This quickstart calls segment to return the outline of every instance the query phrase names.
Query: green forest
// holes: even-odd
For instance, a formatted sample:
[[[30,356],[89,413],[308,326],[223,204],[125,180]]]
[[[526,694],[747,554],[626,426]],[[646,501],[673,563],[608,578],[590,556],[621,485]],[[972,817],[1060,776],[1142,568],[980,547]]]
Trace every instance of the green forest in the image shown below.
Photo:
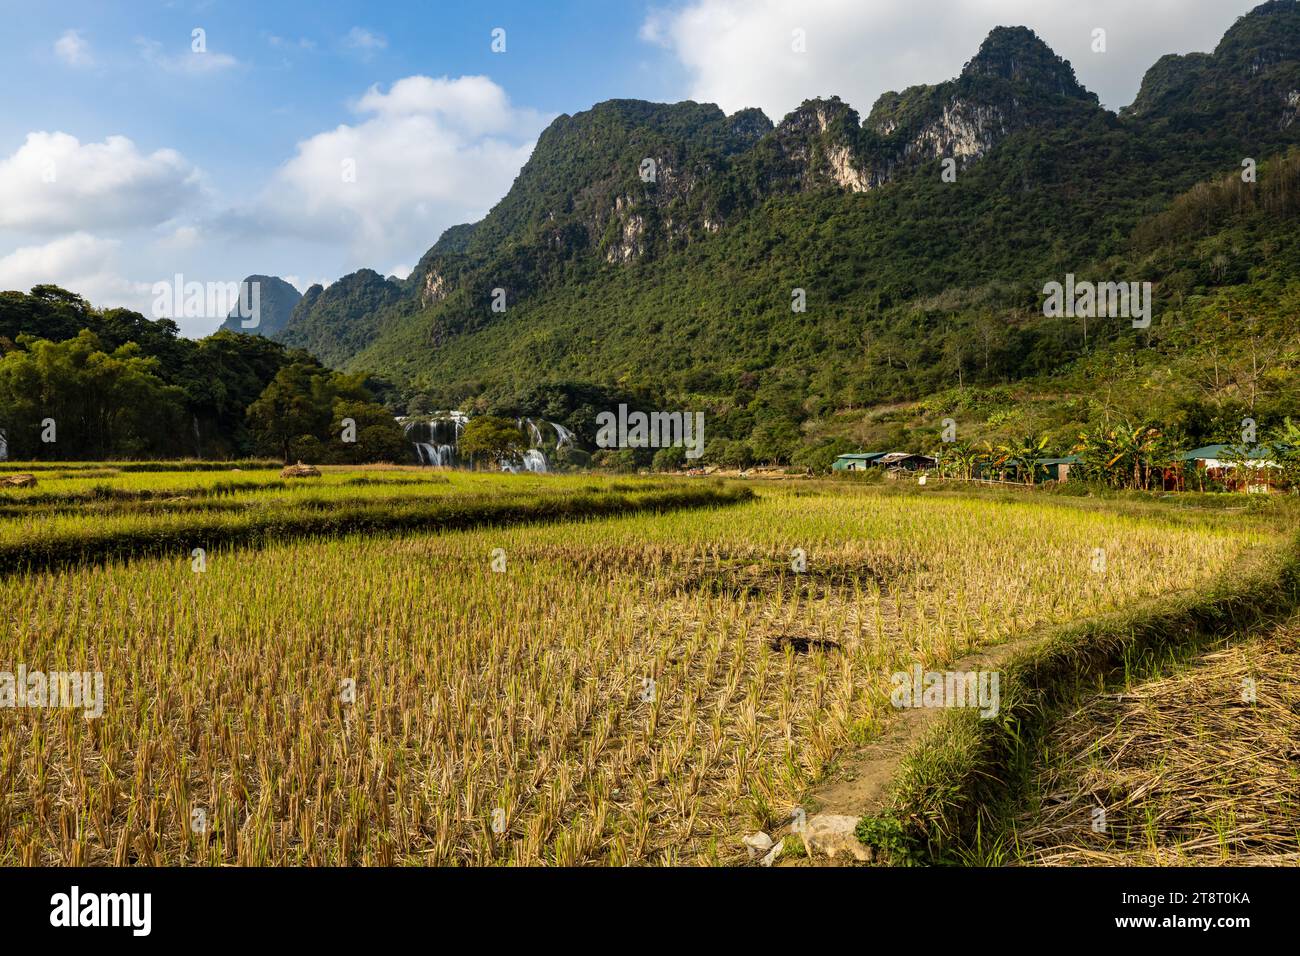
[[[309,354],[261,337],[222,331],[197,341],[181,337],[171,319],[151,320],[127,309],[95,309],[78,295],[53,286],[38,286],[29,293],[0,292],[0,429],[6,437],[9,457],[16,460],[91,460],[176,457],[241,458],[263,453],[323,462],[404,461],[409,452],[401,431],[375,394],[384,384],[328,369]],[[354,422],[355,441],[344,441],[344,419]]]

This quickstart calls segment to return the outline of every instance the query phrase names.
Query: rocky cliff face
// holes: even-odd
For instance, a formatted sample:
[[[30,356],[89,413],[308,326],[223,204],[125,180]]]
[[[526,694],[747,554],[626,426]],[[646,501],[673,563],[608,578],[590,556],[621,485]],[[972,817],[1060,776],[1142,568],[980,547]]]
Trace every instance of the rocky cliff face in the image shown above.
[[[877,100],[864,126],[877,137],[876,156],[885,180],[902,168],[946,158],[966,163],[983,158],[1010,134],[1030,127],[1055,125],[1065,120],[1082,117],[1099,109],[1096,97],[1079,84],[1069,63],[1052,52],[1032,31],[1022,27],[1000,27],[992,31],[958,78],[938,85],[911,87],[901,93],[887,92]]]
[[[253,300],[245,288],[256,282],[258,291],[258,322],[255,327],[245,328],[246,317],[240,315],[238,307],[227,317],[220,329],[271,337],[284,328],[302,297],[301,293],[289,283],[278,277],[252,274],[243,280],[240,291],[241,301],[248,303]]]
[[[439,344],[499,321],[491,306],[492,289],[506,289],[509,304],[523,302],[547,287],[590,280],[599,270],[644,265],[733,227],[770,200],[810,193],[862,195],[916,175],[939,176],[934,164],[950,157],[963,169],[984,162],[1010,139],[1035,130],[1056,137],[1139,129],[1192,145],[1207,160],[1237,142],[1257,143],[1261,154],[1300,123],[1300,0],[1272,0],[1232,26],[1213,53],[1163,57],[1151,69],[1123,122],[1101,110],[1096,97],[1080,85],[1071,66],[1025,27],[997,27],[959,74],[949,81],[881,94],[864,123],[854,109],[834,96],[806,101],[775,126],[757,109],[726,115],[714,105],[611,100],[548,126],[508,194],[481,222],[447,229],[404,284],[348,278],[338,285],[350,290],[345,308],[334,289],[303,299],[286,340],[334,356],[386,326],[406,325],[408,340]],[[346,334],[330,328],[335,320],[350,323]]]
[[[834,187],[854,192],[864,192],[880,183],[864,147],[858,113],[836,97],[806,101],[783,120],[770,136],[769,153],[755,156],[756,166],[765,167],[763,180],[768,191],[801,190]]]
[[[1016,130],[1059,122],[1063,113],[1081,115],[1099,109],[1096,98],[1079,85],[1069,64],[1054,54],[1035,34],[1024,28],[999,28],[993,31],[957,79],[933,86],[920,86],[881,95],[864,124],[859,122],[858,113],[835,97],[807,101],[789,116],[754,150],[766,190],[834,188],[863,193],[885,184],[924,163],[950,157],[964,163],[979,160]]]
[[[435,304],[445,299],[449,291],[449,284],[445,276],[435,268],[428,268],[425,273],[421,282],[419,296],[422,305],[427,306]]]
[[[963,160],[980,159],[1009,134],[1007,115],[998,106],[976,103],[955,97],[944,104],[938,117],[917,129],[903,147],[903,157],[927,161],[947,157]]]

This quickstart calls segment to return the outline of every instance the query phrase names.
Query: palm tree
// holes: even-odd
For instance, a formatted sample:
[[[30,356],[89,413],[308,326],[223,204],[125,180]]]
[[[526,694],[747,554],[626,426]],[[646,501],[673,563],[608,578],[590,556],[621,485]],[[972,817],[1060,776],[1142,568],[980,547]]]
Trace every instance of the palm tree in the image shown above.
[[[975,465],[979,458],[978,453],[964,443],[946,443],[935,456],[939,463],[939,471],[941,476],[958,478],[968,480],[972,477]]]
[[[1080,455],[1084,472],[1091,477],[1099,479],[1108,486],[1117,486],[1122,484],[1122,478],[1117,477],[1116,467],[1124,455],[1114,430],[1105,430],[1104,427],[1080,433],[1074,451]]]

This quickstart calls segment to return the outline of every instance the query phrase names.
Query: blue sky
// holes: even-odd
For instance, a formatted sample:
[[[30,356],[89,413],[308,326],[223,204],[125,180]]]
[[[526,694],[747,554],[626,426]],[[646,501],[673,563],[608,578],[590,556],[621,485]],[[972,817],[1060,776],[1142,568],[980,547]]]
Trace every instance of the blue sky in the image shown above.
[[[544,114],[571,112],[619,95],[661,100],[679,92],[681,72],[667,51],[637,38],[646,8],[632,3],[574,2],[559,17],[548,3],[404,2],[400,3],[256,2],[105,2],[101,0],[65,0],[56,4],[4,3],[6,30],[0,34],[0,53],[9,93],[0,122],[0,143],[15,144],[31,129],[73,129],[84,142],[122,133],[144,148],[183,147],[187,155],[203,156],[205,168],[222,187],[241,188],[251,176],[270,171],[292,152],[296,142],[348,117],[341,106],[371,86],[413,75],[446,76],[485,75]],[[230,56],[239,62],[200,76],[170,77],[147,59],[145,41],[157,42],[159,57],[188,58],[195,27],[205,29],[209,56]],[[86,44],[87,67],[72,69],[51,46],[70,29]],[[490,31],[498,26],[507,30],[505,55],[490,52]]]
[[[150,315],[153,284],[180,272],[190,281],[232,281],[256,271],[286,276],[301,289],[363,266],[404,274],[447,226],[480,217],[505,193],[546,121],[611,97],[718,102],[726,111],[758,105],[776,120],[806,97],[837,93],[865,115],[880,91],[954,76],[994,25],[1021,22],[1034,28],[1113,109],[1132,100],[1144,69],[1163,53],[1210,49],[1251,0],[1150,0],[1138,8],[1128,0],[693,0],[594,2],[249,2],[245,0],[65,0],[56,5],[5,1],[0,36],[0,288],[24,288],[43,280],[68,285],[100,304],[129,305]],[[186,334],[204,334],[220,323],[219,315],[180,318]],[[806,53],[792,53],[789,36],[796,27],[807,32]],[[505,53],[491,50],[494,28],[505,29]],[[1107,51],[1092,50],[1093,31],[1107,30]],[[339,171],[351,162],[352,181]]]

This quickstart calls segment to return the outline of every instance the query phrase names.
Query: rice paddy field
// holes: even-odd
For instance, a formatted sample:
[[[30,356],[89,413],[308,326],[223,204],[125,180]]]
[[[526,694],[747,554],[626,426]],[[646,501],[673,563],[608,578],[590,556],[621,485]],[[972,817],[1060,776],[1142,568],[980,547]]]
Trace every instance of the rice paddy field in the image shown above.
[[[752,490],[702,480],[448,473],[411,469],[328,469],[320,479],[281,481],[278,470],[123,471],[107,466],[39,472],[36,487],[0,491],[0,669],[103,672],[103,716],[64,709],[0,708],[0,862],[11,865],[725,865],[746,862],[743,834],[780,825],[845,754],[879,736],[896,716],[889,699],[891,672],[941,665],[1043,628],[1195,588],[1286,542],[1269,515],[1237,511],[865,487],[843,482],[771,482]],[[225,538],[213,531],[234,523],[263,531]],[[113,549],[71,546],[109,538]]]

